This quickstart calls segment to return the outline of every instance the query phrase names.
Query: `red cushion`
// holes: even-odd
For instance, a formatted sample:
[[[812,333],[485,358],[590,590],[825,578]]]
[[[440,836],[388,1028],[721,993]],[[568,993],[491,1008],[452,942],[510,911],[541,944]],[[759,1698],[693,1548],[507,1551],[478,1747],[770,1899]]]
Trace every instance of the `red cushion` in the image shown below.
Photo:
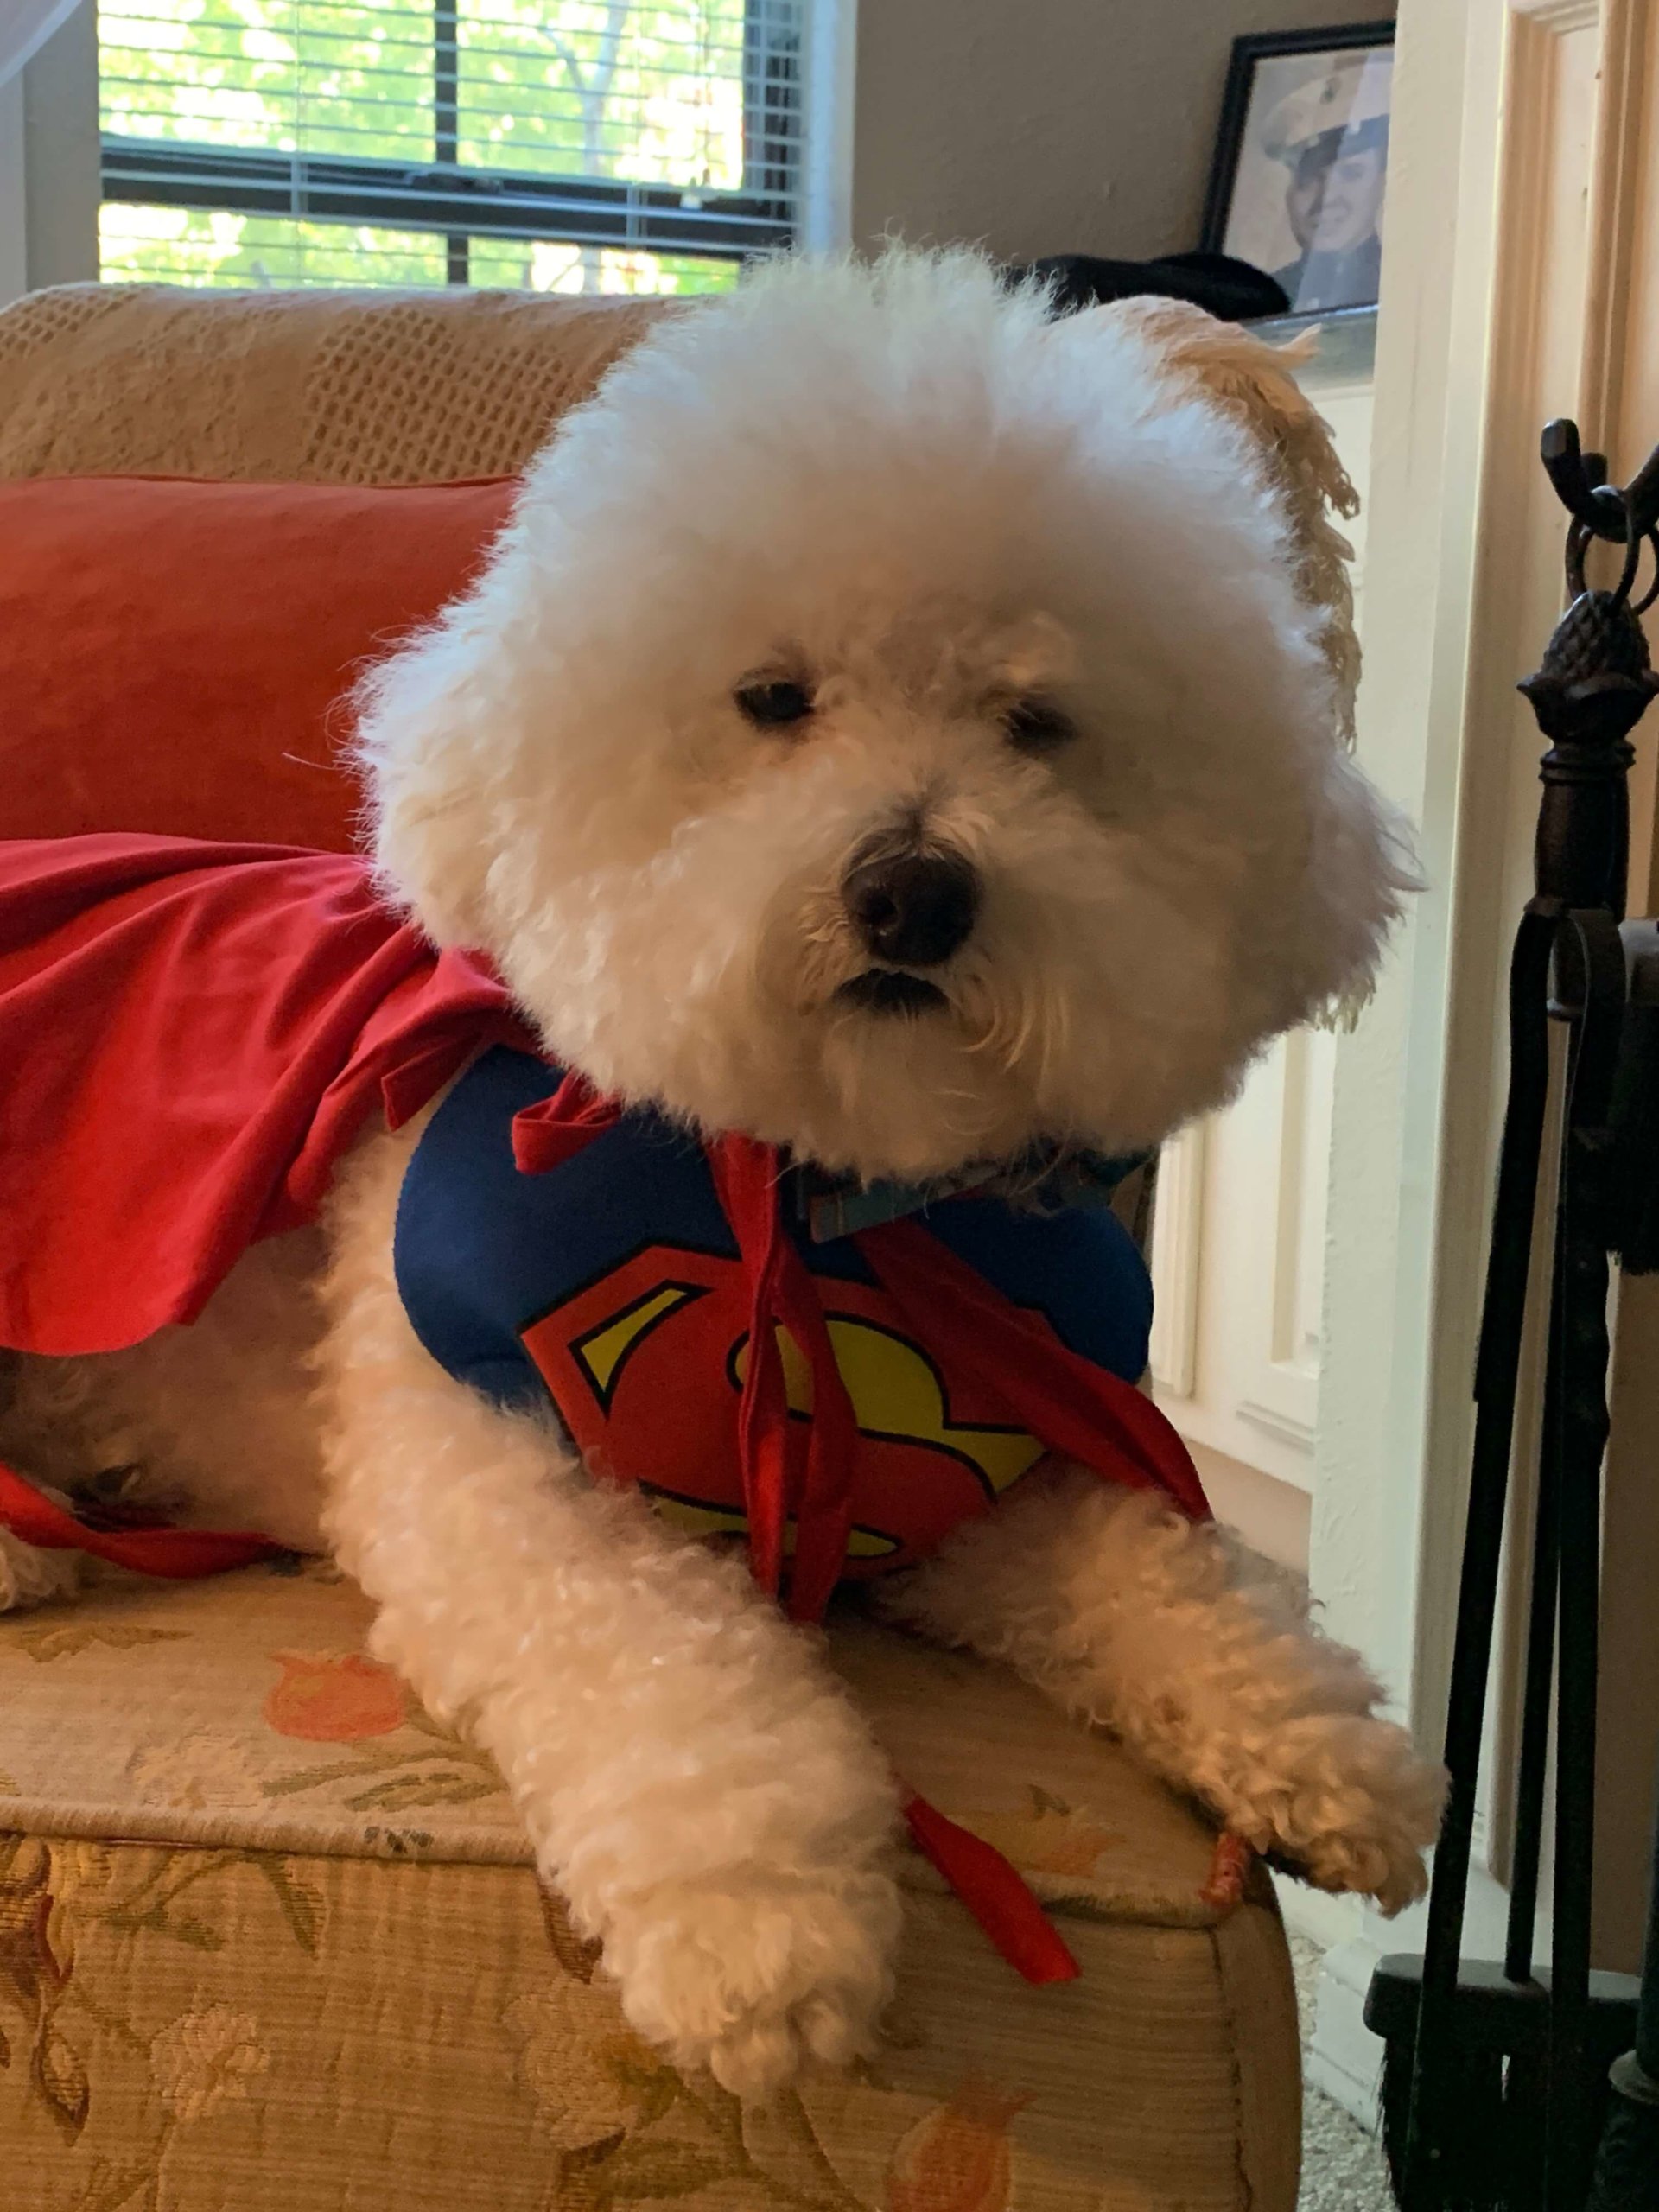
[[[115,830],[346,849],[359,796],[339,758],[351,721],[342,700],[365,662],[432,615],[468,582],[512,505],[512,481],[376,488],[124,478],[0,480],[0,836],[47,836]]]

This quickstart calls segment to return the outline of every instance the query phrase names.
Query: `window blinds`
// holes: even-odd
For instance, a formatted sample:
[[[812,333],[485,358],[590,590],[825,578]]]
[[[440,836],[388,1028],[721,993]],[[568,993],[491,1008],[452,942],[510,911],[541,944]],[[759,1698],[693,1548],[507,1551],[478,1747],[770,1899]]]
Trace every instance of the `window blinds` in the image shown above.
[[[699,291],[730,283],[744,256],[790,241],[797,223],[801,173],[803,0],[104,0],[99,29],[104,187],[103,267],[105,277],[243,283],[490,283],[572,290]]]

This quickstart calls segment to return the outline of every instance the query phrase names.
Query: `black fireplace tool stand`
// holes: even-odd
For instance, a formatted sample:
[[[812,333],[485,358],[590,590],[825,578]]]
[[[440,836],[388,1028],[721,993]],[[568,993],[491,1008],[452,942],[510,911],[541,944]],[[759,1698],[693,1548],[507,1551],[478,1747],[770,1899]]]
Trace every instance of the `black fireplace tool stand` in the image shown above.
[[[1659,1266],[1659,925],[1624,921],[1630,734],[1658,688],[1638,617],[1659,593],[1659,448],[1623,490],[1608,484],[1603,458],[1582,453],[1575,425],[1560,421],[1543,434],[1542,461],[1569,515],[1566,564],[1570,601],[1536,673],[1521,684],[1547,741],[1535,848],[1535,886],[1516,938],[1509,981],[1510,1079],[1475,1379],[1476,1422],[1446,1739],[1451,1789],[1434,1866],[1423,1955],[1385,1957],[1374,1974],[1365,2018],[1384,2040],[1383,2133],[1399,2205],[1413,2212],[1659,2212],[1659,1892],[1653,1897],[1643,1980],[1591,1970],[1602,1461],[1609,1433],[1607,1301],[1611,1258],[1632,1273]],[[1461,1959],[1478,1774],[1495,1628],[1536,1202],[1544,1176],[1554,1183],[1554,1241],[1505,1951],[1501,1962]],[[1554,1767],[1552,1925],[1548,1962],[1534,1958],[1548,1780]],[[1622,549],[1623,571],[1611,590],[1586,586],[1585,559],[1598,539]],[[1632,599],[1643,545],[1654,549],[1656,581],[1642,601]]]

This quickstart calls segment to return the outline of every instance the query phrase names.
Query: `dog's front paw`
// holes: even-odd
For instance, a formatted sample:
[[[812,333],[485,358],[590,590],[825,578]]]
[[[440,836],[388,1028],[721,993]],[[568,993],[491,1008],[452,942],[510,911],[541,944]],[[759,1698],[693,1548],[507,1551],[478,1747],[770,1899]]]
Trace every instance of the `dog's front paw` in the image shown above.
[[[1230,1826],[1259,1850],[1282,1859],[1318,1888],[1370,1895],[1389,1916],[1422,1897],[1428,1883],[1424,1855],[1437,1836],[1446,1785],[1444,1769],[1419,1757],[1406,1730],[1369,1714],[1306,1716],[1282,1725],[1263,1747],[1228,1815]]]
[[[660,1887],[645,1893],[613,1919],[605,1943],[606,1967],[620,1983],[624,2009],[632,2024],[685,2070],[709,2069],[724,2088],[746,2100],[762,2100],[788,2082],[809,2058],[841,2067],[873,2050],[879,2018],[890,1996],[901,1910],[896,1885],[884,1873],[865,1870],[817,1881],[806,1872],[792,1878],[759,1868],[734,1871],[727,1879]]]

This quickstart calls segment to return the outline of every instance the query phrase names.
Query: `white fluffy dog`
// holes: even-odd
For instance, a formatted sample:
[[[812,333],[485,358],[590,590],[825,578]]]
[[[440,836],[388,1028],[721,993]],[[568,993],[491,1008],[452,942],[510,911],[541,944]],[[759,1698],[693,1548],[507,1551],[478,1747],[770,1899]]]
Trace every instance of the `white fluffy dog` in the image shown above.
[[[1170,372],[1144,322],[1106,310],[1056,322],[974,257],[892,255],[873,269],[780,263],[727,300],[669,319],[560,428],[479,583],[373,678],[361,727],[381,880],[436,941],[487,952],[558,1062],[704,1131],[739,1130],[858,1179],[929,1179],[1052,1141],[1122,1153],[1225,1101],[1262,1043],[1366,980],[1404,882],[1395,832],[1336,735],[1343,708],[1290,505],[1249,434]],[[393,1212],[418,1127],[365,1137],[340,1172],[323,1224],[255,1246],[195,1325],[99,1359],[26,1366],[0,1430],[0,1450],[48,1481],[136,1461],[205,1524],[255,1526],[302,1548],[330,1547],[378,1606],[375,1649],[499,1760],[549,1878],[603,1946],[630,2019],[680,2062],[759,2094],[811,2055],[839,2063],[868,2046],[887,1996],[898,1922],[895,1781],[810,1631],[789,1624],[736,1557],[677,1535],[634,1495],[594,1484],[548,1420],[501,1411],[439,1368],[414,1336],[392,1275]],[[1108,1726],[1249,1842],[1392,1908],[1419,1894],[1440,1793],[1357,1656],[1322,1637],[1274,1573],[1154,1498],[1049,1462],[896,1588],[906,1620],[1009,1662],[1077,1717]],[[937,931],[879,938],[848,880],[873,849],[916,860],[918,899],[956,904]],[[14,1599],[60,1592],[71,1569],[11,1542],[0,1567]]]

